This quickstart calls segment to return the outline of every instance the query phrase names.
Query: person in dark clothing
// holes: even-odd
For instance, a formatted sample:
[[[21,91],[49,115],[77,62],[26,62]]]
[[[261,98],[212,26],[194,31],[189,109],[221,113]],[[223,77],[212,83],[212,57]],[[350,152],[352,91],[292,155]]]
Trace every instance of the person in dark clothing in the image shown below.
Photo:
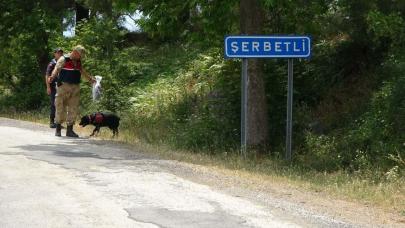
[[[57,47],[54,51],[54,59],[51,60],[47,67],[45,78],[46,87],[47,89],[47,93],[50,97],[50,128],[56,128],[55,119],[55,114],[56,110],[55,105],[56,85],[57,79],[52,80],[49,84],[48,79],[48,77],[50,77],[55,67],[57,61],[62,55],[63,57],[63,50]]]

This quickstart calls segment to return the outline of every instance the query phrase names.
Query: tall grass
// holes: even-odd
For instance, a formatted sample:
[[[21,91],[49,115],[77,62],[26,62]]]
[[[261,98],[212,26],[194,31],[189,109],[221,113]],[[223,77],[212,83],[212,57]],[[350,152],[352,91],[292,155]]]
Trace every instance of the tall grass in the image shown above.
[[[230,66],[221,57],[218,50],[212,50],[205,52],[180,48],[168,48],[164,47],[149,55],[154,56],[160,56],[156,59],[144,56],[136,61],[143,62],[151,61],[153,66],[158,66],[160,70],[155,70],[148,75],[140,78],[133,87],[128,89],[130,94],[130,109],[124,111],[124,125],[136,132],[138,136],[150,143],[165,143],[177,148],[186,149],[192,151],[203,151],[214,152],[234,147],[238,137],[238,122],[238,112],[234,112],[234,103],[239,96],[232,97],[223,91],[221,87],[233,85],[234,80],[228,81],[228,85],[223,83],[225,72],[229,71]],[[144,62],[144,66],[150,65]],[[231,74],[227,77],[236,76]],[[161,63],[165,61],[169,63]]]

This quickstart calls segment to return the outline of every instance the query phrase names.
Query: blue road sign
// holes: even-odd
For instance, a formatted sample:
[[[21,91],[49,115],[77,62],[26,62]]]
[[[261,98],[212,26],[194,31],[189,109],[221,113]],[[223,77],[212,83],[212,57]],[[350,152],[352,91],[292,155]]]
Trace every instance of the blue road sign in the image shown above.
[[[309,58],[311,54],[311,38],[307,36],[229,36],[225,38],[225,57],[228,58]]]

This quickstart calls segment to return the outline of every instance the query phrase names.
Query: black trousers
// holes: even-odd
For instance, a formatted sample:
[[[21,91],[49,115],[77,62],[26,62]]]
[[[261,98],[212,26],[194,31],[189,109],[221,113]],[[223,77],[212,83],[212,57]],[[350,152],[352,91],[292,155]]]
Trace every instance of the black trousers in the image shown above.
[[[56,110],[55,103],[56,87],[56,85],[51,85],[50,103],[50,122],[53,123],[54,123]]]

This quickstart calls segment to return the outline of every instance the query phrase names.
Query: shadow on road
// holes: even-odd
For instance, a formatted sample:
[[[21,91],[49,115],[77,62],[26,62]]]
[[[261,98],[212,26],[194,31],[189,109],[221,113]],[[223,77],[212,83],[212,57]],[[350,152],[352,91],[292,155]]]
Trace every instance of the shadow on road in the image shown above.
[[[71,158],[89,158],[109,160],[138,160],[145,159],[152,160],[150,159],[156,160],[149,156],[141,153],[137,153],[129,149],[122,145],[111,144],[111,142],[98,140],[73,139],[69,139],[61,138],[60,142],[52,143],[28,144],[13,147],[30,153],[30,156],[34,154],[30,152],[41,152],[50,153],[56,156],[66,157]]]

